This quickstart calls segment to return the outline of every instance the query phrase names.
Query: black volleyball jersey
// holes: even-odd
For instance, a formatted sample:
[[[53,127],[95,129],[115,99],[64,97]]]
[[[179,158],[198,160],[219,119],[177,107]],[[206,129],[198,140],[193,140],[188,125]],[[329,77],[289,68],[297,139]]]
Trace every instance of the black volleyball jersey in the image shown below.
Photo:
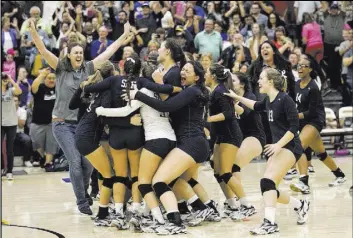
[[[321,93],[316,82],[312,79],[305,88],[302,89],[300,86],[300,81],[297,81],[295,89],[296,97],[296,103],[298,112],[304,114],[304,119],[300,119],[300,124],[303,125],[310,123],[317,123],[321,125],[325,125],[325,111]]]
[[[235,117],[234,101],[229,97],[223,94],[227,92],[229,92],[228,91],[223,83],[220,83],[214,90],[211,95],[210,105],[209,108],[210,116],[216,115],[222,113],[224,114],[225,120],[223,121],[217,122],[213,122],[212,125],[215,129],[215,133],[220,134],[228,133],[227,128],[231,128],[231,125]]]
[[[280,91],[272,103],[270,101],[268,96],[262,101],[255,103],[254,108],[255,111],[267,110],[268,119],[270,126],[272,137],[273,143],[277,143],[289,130],[294,134],[294,138],[288,144],[297,150],[292,152],[302,153],[302,148],[298,133],[299,127],[298,111],[294,102],[288,94]]]
[[[241,103],[239,103],[239,106],[243,108],[245,110],[244,111],[239,117],[236,113],[236,116],[239,122],[239,125],[243,134],[244,138],[252,136],[257,137],[255,138],[260,137],[265,138],[265,134],[263,125],[261,119],[261,117],[259,113],[250,109]],[[256,97],[253,93],[249,92],[246,92],[243,96],[243,97],[256,101]]]

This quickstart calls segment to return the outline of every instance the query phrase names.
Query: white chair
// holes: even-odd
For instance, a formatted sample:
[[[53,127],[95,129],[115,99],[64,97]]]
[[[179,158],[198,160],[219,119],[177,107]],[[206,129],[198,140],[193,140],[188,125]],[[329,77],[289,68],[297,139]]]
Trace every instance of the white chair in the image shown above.
[[[326,108],[325,106],[326,119],[331,120],[337,120],[337,118],[334,111],[330,108]]]
[[[349,119],[353,119],[353,107],[349,106],[345,106],[347,107],[341,107],[339,110],[339,118],[341,127],[344,128],[345,120],[349,118]],[[352,127],[352,124],[349,126]]]

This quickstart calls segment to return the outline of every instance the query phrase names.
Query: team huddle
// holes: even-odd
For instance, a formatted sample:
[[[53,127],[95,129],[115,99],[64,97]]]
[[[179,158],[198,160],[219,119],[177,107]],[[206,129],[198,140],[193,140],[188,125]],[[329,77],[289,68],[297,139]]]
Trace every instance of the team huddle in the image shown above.
[[[266,41],[259,46],[259,58],[249,69],[249,76],[241,73],[233,74],[222,65],[214,64],[205,69],[184,52],[173,39],[167,39],[161,46],[157,55],[151,54],[144,64],[134,52],[124,63],[124,76],[116,75],[116,71],[107,54],[102,62],[92,61],[85,63],[83,68],[89,72],[88,80],[82,79],[68,104],[70,110],[79,109],[77,125],[74,136],[75,145],[79,153],[89,160],[101,175],[99,210],[93,222],[98,226],[114,226],[120,229],[127,229],[132,226],[136,231],[165,235],[186,233],[186,226],[197,226],[204,222],[220,222],[222,218],[216,202],[211,199],[202,185],[198,181],[198,168],[203,162],[210,161],[215,177],[226,198],[223,215],[235,220],[243,220],[255,214],[256,210],[247,199],[240,177],[241,170],[255,158],[264,154],[267,159],[267,166],[260,184],[265,210],[264,222],[250,232],[255,235],[263,235],[278,232],[279,228],[275,221],[277,202],[292,205],[297,215],[297,224],[302,225],[307,221],[310,202],[306,199],[298,199],[277,188],[284,176],[298,162],[300,177],[298,184],[291,184],[291,189],[304,194],[310,193],[307,159],[303,150],[311,148],[337,178],[329,186],[338,186],[346,181],[345,175],[325,151],[320,133],[325,123],[325,114],[320,91],[315,82],[314,59],[304,54],[298,65],[298,72],[301,80],[295,83],[289,64],[270,41]],[[109,129],[109,144],[113,162],[113,166],[100,142],[106,125]],[[130,207],[131,216],[127,214],[125,192],[131,180],[132,203]],[[130,27],[126,24],[124,33],[109,50],[117,50],[119,43],[126,38]],[[80,45],[70,45],[69,56],[82,52]],[[64,63],[60,62],[56,64],[56,74],[62,74],[66,69]],[[112,193],[115,205],[113,209],[108,206]],[[74,67],[77,63],[72,56],[70,63]],[[142,197],[146,205],[141,207]]]

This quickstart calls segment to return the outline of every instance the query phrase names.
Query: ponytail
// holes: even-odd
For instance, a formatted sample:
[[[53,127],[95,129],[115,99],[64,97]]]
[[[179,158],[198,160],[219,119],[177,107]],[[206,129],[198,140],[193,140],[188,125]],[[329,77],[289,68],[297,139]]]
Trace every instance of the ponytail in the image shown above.
[[[132,84],[133,81],[136,81],[136,78],[139,76],[141,67],[141,61],[139,57],[136,53],[134,53],[129,57],[127,58],[125,63],[124,66],[124,70],[126,74],[127,79],[126,92],[127,92],[128,100],[129,105],[131,105],[130,91]]]

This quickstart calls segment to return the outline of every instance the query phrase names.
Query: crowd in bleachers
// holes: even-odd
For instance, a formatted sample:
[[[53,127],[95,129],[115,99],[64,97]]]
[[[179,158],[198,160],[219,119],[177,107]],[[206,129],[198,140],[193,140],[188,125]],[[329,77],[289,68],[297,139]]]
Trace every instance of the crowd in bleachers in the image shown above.
[[[298,80],[297,66],[301,53],[305,52],[313,56],[317,61],[316,70],[319,76],[316,80],[325,96],[338,90],[343,96],[342,106],[351,106],[353,81],[353,6],[352,1],[126,1],[2,1],[2,42],[1,46],[2,86],[2,137],[3,149],[2,158],[11,157],[15,154],[24,156],[24,165],[29,166],[39,166],[39,160],[47,171],[55,171],[52,161],[59,150],[51,131],[51,113],[55,100],[55,72],[49,70],[47,62],[43,59],[34,45],[29,29],[29,19],[34,19],[38,33],[46,47],[61,59],[66,57],[69,43],[78,42],[84,45],[84,58],[88,61],[94,59],[123,34],[125,21],[129,21],[132,26],[132,31],[121,49],[111,58],[120,74],[124,74],[123,67],[125,59],[135,52],[139,54],[142,60],[146,60],[150,52],[156,52],[165,38],[175,38],[189,57],[199,61],[206,70],[213,62],[217,62],[236,72],[240,71],[246,73],[259,54],[259,45],[266,40],[272,41],[281,53],[291,62],[294,79]],[[326,126],[335,127],[335,123],[330,121]],[[11,170],[11,162],[8,158],[7,168]]]

